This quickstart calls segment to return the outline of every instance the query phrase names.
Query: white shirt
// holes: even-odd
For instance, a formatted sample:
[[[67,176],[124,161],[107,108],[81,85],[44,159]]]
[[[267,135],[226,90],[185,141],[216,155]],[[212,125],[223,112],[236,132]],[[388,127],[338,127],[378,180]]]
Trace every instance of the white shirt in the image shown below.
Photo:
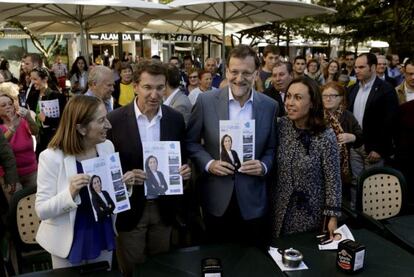
[[[353,108],[353,113],[359,124],[360,124],[361,128],[363,128],[363,120],[365,111],[366,103],[368,99],[371,89],[376,77],[376,75],[374,75],[370,80],[363,85],[360,81],[359,85],[359,89],[356,96]]]
[[[161,182],[159,177],[157,171],[155,171],[151,170],[152,173],[158,184],[161,185]]]
[[[105,204],[107,207],[108,205],[108,203],[102,191],[98,193],[97,193],[102,200]]]
[[[410,101],[414,100],[414,91],[409,88],[408,87],[405,81],[404,84],[404,89],[407,103],[409,101]]]
[[[163,103],[165,105],[170,106],[172,100],[179,91],[181,89],[177,88],[176,90],[171,93],[172,94],[168,96]]]
[[[192,105],[193,106],[194,106],[198,97],[201,92],[202,94],[202,92],[199,87],[198,87],[194,89],[189,93],[188,98],[190,101]]]
[[[234,158],[233,155],[231,151],[227,151],[226,149],[226,151],[229,157],[233,164],[234,164],[235,160],[234,162]]]
[[[136,98],[135,97],[134,104],[134,109],[137,122],[138,125],[141,142],[150,141],[160,141],[160,121],[162,117],[162,110],[160,106],[158,109],[158,113],[153,117],[151,121],[148,120],[147,116],[142,113],[138,107],[137,104]]]
[[[229,88],[229,120],[248,120],[252,119],[253,115],[253,91],[252,91],[249,99],[245,102],[243,106],[240,106],[240,102],[236,100],[235,99],[233,95],[230,86]]]

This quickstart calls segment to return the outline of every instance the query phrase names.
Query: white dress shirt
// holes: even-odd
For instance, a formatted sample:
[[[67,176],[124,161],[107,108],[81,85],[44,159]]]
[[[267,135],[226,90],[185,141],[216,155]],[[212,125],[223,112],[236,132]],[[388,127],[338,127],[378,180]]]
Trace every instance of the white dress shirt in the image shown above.
[[[235,161],[232,153],[231,150],[229,151],[226,150],[227,153],[229,157],[233,164],[235,163]]]
[[[192,105],[193,106],[194,106],[199,95],[199,94],[203,92],[203,90],[202,92],[198,86],[197,88],[195,88],[189,92],[188,98],[190,101]]]
[[[151,121],[148,120],[147,116],[142,113],[139,108],[137,104],[136,97],[134,103],[134,109],[137,122],[140,136],[141,142],[152,141],[160,141],[160,121],[162,117],[162,112],[161,105],[158,109],[157,114],[153,117]],[[145,198],[149,199],[155,199],[159,196],[153,196],[147,197]],[[155,177],[158,181],[156,174],[154,174]]]
[[[147,116],[142,113],[137,105],[137,102],[135,97],[134,104],[134,109],[139,131],[141,142],[150,141],[160,141],[160,121],[162,117],[162,110],[160,106],[157,113],[150,122],[147,117]]]
[[[102,191],[98,193],[97,193],[102,200],[107,207],[108,205],[108,203]]]
[[[406,82],[404,82],[404,89],[407,103],[409,101],[410,101],[414,100],[414,91],[407,86]]]
[[[356,96],[353,108],[353,113],[359,124],[360,124],[361,128],[363,128],[363,121],[365,110],[366,104],[373,84],[376,78],[375,74],[370,80],[363,85],[360,81],[359,85],[359,89]]]
[[[253,92],[251,92],[250,98],[245,102],[243,106],[240,106],[240,102],[236,101],[231,91],[231,89],[229,86],[229,120],[251,120],[253,116]]]

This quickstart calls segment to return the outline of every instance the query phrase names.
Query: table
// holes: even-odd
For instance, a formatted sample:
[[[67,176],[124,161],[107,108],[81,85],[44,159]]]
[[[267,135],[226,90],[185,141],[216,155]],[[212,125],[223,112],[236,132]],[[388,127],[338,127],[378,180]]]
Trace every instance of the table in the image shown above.
[[[256,248],[231,244],[226,244],[222,245],[205,245],[177,250],[169,253],[150,257],[145,264],[137,265],[134,272],[135,277],[143,276],[146,277],[178,277],[201,276],[201,263],[202,259],[210,257],[219,258],[222,264],[224,276],[229,277],[276,276],[285,276],[280,270],[270,256]]]
[[[206,245],[182,249],[148,258],[147,262],[137,266],[133,276],[156,277],[178,277],[201,276],[201,259],[209,257],[215,257],[221,260],[225,277],[278,276],[300,277],[305,276],[350,276],[336,267],[336,251],[320,251],[316,245],[315,233],[303,233],[282,237],[273,242],[273,246],[284,249],[290,247],[296,248],[303,253],[305,263],[309,266],[308,270],[301,271],[281,272],[269,255],[255,248],[229,244],[219,245]],[[414,255],[376,234],[366,229],[352,229],[353,234],[356,240],[366,246],[365,268],[356,275],[360,276],[394,276],[403,277],[414,276]]]
[[[356,275],[363,276],[396,276],[400,277],[405,276],[414,276],[414,256],[410,253],[398,246],[376,234],[366,229],[352,230],[356,241],[366,246],[366,253],[363,270]],[[304,261],[310,269],[303,271],[286,272],[286,275],[291,277],[314,276],[350,276],[336,267],[336,251],[321,251],[317,248],[315,234],[311,233],[297,234],[284,237],[278,239],[273,243],[275,247],[284,248],[292,247],[301,251],[304,256]]]
[[[123,276],[121,272],[116,270],[108,271],[96,271],[91,273],[85,274],[81,274],[79,268],[62,268],[60,269],[34,272],[30,273],[23,274],[17,276],[28,277],[86,277],[84,276],[93,277],[121,277]]]

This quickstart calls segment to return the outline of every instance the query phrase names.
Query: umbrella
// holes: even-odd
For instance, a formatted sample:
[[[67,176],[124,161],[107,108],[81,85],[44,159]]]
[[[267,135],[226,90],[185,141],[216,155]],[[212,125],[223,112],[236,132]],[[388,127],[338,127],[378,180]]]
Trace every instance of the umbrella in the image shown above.
[[[103,0],[99,1],[91,0],[33,0],[29,1],[25,0],[0,0],[0,21],[8,21],[10,20],[24,22],[70,22],[79,26],[83,55],[87,54],[85,42],[85,32],[88,26],[92,26],[99,23],[112,23],[127,22],[146,23],[152,18],[162,15],[161,11],[165,11],[170,9],[168,6],[156,3],[139,0],[130,1],[124,0]]]
[[[211,0],[176,0],[168,4],[172,7],[177,9],[177,11],[165,16],[165,19],[171,19],[178,18],[182,20],[194,20],[217,21],[222,23],[222,34],[223,38],[222,49],[222,57],[225,61],[224,45],[226,28],[226,24],[231,22],[236,23],[252,24],[261,22],[264,23],[306,16],[328,13],[334,13],[335,10],[323,7],[313,4],[305,3],[301,1],[265,0]]]
[[[50,21],[48,22],[22,22],[22,24],[35,33],[44,35],[48,34],[65,33],[79,33],[79,25],[75,23],[71,22],[58,22]],[[88,22],[85,26],[85,30],[90,33],[113,32],[126,32],[130,31],[135,32],[141,32],[145,25],[134,22],[123,22],[93,23]]]
[[[152,19],[141,32],[148,33],[169,33],[190,34],[192,35],[191,46],[191,55],[193,54],[193,50],[194,40],[193,42],[194,35],[204,34],[213,35],[222,35],[222,23],[217,21],[207,21],[185,20],[172,20],[166,19],[160,20],[156,20]],[[255,27],[261,25],[256,23],[247,25],[242,23],[230,23],[226,25],[226,30],[233,33],[239,32],[241,30],[250,28]],[[171,55],[171,48],[169,48],[169,55]]]
[[[222,35],[222,23],[217,21],[207,21],[185,20],[171,20],[167,19],[157,20],[153,19],[143,28],[143,32],[148,33],[169,33],[192,34],[196,35],[199,34]],[[239,32],[239,31],[250,28],[255,27],[261,25],[258,23],[252,24],[234,23],[226,24],[226,31],[233,33]]]

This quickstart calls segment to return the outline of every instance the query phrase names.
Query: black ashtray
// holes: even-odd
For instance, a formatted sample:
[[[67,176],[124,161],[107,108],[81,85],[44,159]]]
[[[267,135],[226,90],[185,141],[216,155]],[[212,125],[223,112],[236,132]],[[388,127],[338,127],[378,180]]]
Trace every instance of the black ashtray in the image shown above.
[[[222,276],[222,267],[220,259],[216,258],[206,258],[202,260],[201,265],[202,276],[204,277],[207,276],[211,276],[218,277]]]

